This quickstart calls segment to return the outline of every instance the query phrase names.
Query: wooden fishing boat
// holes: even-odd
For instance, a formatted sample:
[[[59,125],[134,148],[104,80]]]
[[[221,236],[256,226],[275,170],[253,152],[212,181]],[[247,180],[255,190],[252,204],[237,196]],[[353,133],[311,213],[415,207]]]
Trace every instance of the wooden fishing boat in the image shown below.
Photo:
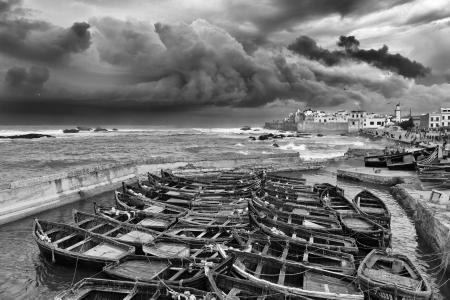
[[[339,194],[343,196],[344,195],[344,191],[343,189],[328,183],[318,183],[320,184],[315,184],[313,187],[313,192],[320,196],[327,190],[328,190],[332,189],[334,194]]]
[[[54,300],[82,300],[99,299],[119,300],[143,299],[162,300],[185,299],[199,299],[211,300],[213,296],[211,292],[207,292],[188,287],[180,286],[167,285],[161,282],[153,284],[125,281],[91,278],[85,278],[77,283],[69,289],[62,292],[55,296]]]
[[[95,205],[95,213],[103,217],[110,218],[117,221],[131,224],[140,226],[161,232],[166,230],[172,226],[177,222],[177,218],[170,215],[166,215],[162,214],[145,212],[137,210],[121,210],[114,207],[103,207]]]
[[[353,299],[364,300],[364,295],[354,283],[354,277],[340,273],[332,272],[325,270],[306,266],[256,254],[239,251],[232,251],[236,259],[233,265],[233,270],[238,274],[256,285],[265,285],[275,290],[308,297],[315,299],[342,299],[349,300]],[[227,257],[229,253],[218,245],[220,252],[223,257]]]
[[[127,193],[139,197],[145,201],[153,201],[165,203],[193,210],[199,211],[201,210],[207,212],[210,210],[215,211],[220,207],[221,210],[244,209],[247,205],[247,201],[243,198],[228,195],[227,197],[220,195],[212,196],[210,195],[206,196],[202,194],[191,195],[187,195],[180,192],[173,191],[144,189],[134,187],[129,185],[124,187],[123,190]]]
[[[151,200],[141,195],[134,195],[126,194],[116,191],[115,192],[116,206],[121,209],[132,211],[135,210],[141,211],[144,213],[149,213],[148,217],[154,216],[154,214],[158,214],[162,216],[167,215],[177,218],[182,216],[186,214],[188,210],[185,208],[157,201]]]
[[[126,256],[134,253],[135,249],[134,247],[116,241],[90,232],[74,226],[58,223],[35,219],[32,233],[42,255],[50,260],[54,263],[82,266],[86,266],[92,269],[101,269],[104,265],[115,262]]]
[[[269,180],[273,182],[286,183],[293,184],[304,185],[307,179],[299,177],[294,178],[280,175],[275,173],[268,173],[264,176],[269,182]]]
[[[113,219],[75,210],[73,212],[73,220],[78,227],[93,233],[106,237],[122,243],[130,245],[135,247],[136,253],[141,254],[143,245],[153,242],[155,238],[161,234],[161,233],[141,226],[117,221]]]
[[[428,300],[433,299],[433,292],[428,282],[421,274],[417,268],[407,256],[400,254],[388,254],[387,252],[378,250],[372,250],[365,258],[360,265],[358,269],[357,276],[358,282],[360,286],[367,294],[370,299],[384,299],[401,300],[405,299]]]
[[[277,211],[275,211],[270,208],[265,206],[263,202],[260,201],[256,198],[249,200],[249,211],[257,215],[263,220],[267,219],[271,219],[272,223],[278,226],[287,227],[291,227],[294,229],[301,229],[308,230],[316,232],[337,233],[338,234],[343,232],[340,224],[337,218],[326,219],[322,218],[317,218],[313,216],[303,215],[297,215],[292,213],[288,213]]]
[[[212,185],[230,185],[241,184],[245,182],[260,180],[262,173],[246,172],[231,172],[223,171],[219,173],[214,175],[204,176],[202,178],[194,177],[196,178],[191,178],[174,175],[173,173],[167,170],[161,170],[161,178],[164,180],[170,180],[182,183],[198,184],[203,185],[207,184]]]
[[[292,241],[270,237],[262,233],[253,232],[251,233],[236,229],[233,233],[234,238],[233,242],[228,243],[229,246],[260,255],[276,258],[282,261],[286,260],[292,262],[336,272],[352,275],[355,273],[355,265],[353,255],[343,252],[333,251],[326,249]],[[232,243],[236,241],[237,247]]]
[[[355,214],[359,213],[358,209],[353,203],[353,202],[346,198],[338,187],[332,187],[327,189],[326,189],[321,192],[321,199],[323,206],[328,208],[334,211],[338,214]]]
[[[294,203],[311,207],[318,207],[322,206],[320,199],[317,194],[306,194],[290,193],[284,190],[273,190],[264,188],[261,193],[260,193],[262,197],[269,197],[281,200],[287,202]]]
[[[113,278],[121,280],[126,280],[135,282],[156,283],[162,281],[166,284],[171,285],[186,286],[203,290],[208,289],[207,281],[205,275],[205,266],[207,265],[219,273],[229,269],[233,261],[231,257],[226,259],[222,262],[218,263],[208,262],[196,262],[182,258],[172,258],[170,259],[164,258],[134,255],[130,255],[117,262],[109,265],[103,268],[104,273]]]
[[[391,238],[391,233],[389,229],[385,229],[380,225],[369,219],[359,214],[341,214],[340,217],[341,223],[345,233],[350,236],[356,239],[357,244],[359,249],[367,250],[371,250],[375,248],[385,249],[385,248],[390,246]]]
[[[390,228],[391,216],[389,211],[385,203],[378,197],[371,192],[367,190],[363,190],[354,197],[353,202],[362,214],[379,224],[385,228]]]
[[[319,247],[336,251],[341,251],[351,253],[357,253],[358,250],[355,239],[338,235],[334,235],[330,234],[313,232],[299,229],[295,229],[290,226],[283,226],[283,224],[278,223],[278,224],[269,219],[264,220],[252,213],[249,214],[251,223],[257,228],[258,228],[267,235],[296,242]]]
[[[404,153],[397,155],[393,155],[386,157],[386,164],[388,169],[391,170],[415,170],[416,160],[413,154],[411,153]]]
[[[242,202],[235,206],[233,205],[227,205],[205,206],[194,206],[189,210],[197,215],[201,215],[213,217],[229,217],[227,216],[240,217],[238,216],[244,217],[248,215],[248,209],[247,200],[245,200],[245,207]]]
[[[310,206],[302,204],[299,204],[295,202],[287,200],[283,200],[270,196],[266,196],[258,199],[266,204],[265,205],[274,211],[280,211],[282,212],[291,213],[302,216],[313,216],[317,218],[332,219],[337,219],[337,214],[333,211],[329,209],[322,207]],[[321,200],[317,198],[317,202]]]
[[[170,239],[166,241],[157,241],[152,244],[146,245],[142,248],[145,255],[169,259],[176,258],[180,258],[189,259],[195,261],[207,261],[218,262],[222,260],[217,250],[212,246],[198,244],[192,243],[194,244],[185,243],[178,241],[174,241]]]
[[[365,167],[373,167],[380,168],[387,167],[386,160],[386,156],[384,155],[374,155],[372,156],[365,156],[364,159],[364,163]]]
[[[165,186],[177,188],[184,188],[199,189],[211,191],[218,190],[226,191],[243,189],[255,187],[259,183],[259,179],[240,180],[236,181],[220,182],[200,182],[193,180],[189,180],[185,178],[174,176],[165,176],[161,178],[154,175],[149,174],[149,183],[154,183]]]
[[[204,214],[200,214],[189,212],[188,214],[182,217],[178,221],[177,226],[182,225],[180,226],[202,227],[206,228],[207,227],[227,228],[231,229],[236,228],[243,228],[248,227],[249,221],[248,216],[213,216],[207,216]]]
[[[206,274],[209,281],[210,286],[216,297],[220,300],[236,299],[253,300],[257,297],[257,299],[264,300],[312,300],[311,298],[300,295],[295,295],[291,293],[270,288],[271,287],[259,282],[255,283],[248,280],[234,277],[208,270]]]
[[[185,226],[179,226],[181,227],[172,228],[166,231],[160,236],[158,237],[157,241],[174,241],[186,243],[193,245],[197,245],[199,244],[206,245],[204,244],[224,243],[230,241],[233,237],[230,230],[222,228],[215,227],[211,228],[191,227]]]

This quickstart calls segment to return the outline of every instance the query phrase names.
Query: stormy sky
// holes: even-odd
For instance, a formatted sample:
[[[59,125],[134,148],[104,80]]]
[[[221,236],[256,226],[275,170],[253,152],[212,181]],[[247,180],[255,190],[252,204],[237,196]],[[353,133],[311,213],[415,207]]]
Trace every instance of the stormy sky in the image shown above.
[[[60,123],[147,124],[181,126],[234,126],[260,124],[264,121],[279,118],[290,111],[307,107],[329,110],[344,109],[362,109],[379,112],[390,112],[397,102],[408,112],[410,107],[414,113],[434,111],[441,106],[450,106],[450,0],[270,0],[128,0],[0,0],[0,124],[43,124]]]

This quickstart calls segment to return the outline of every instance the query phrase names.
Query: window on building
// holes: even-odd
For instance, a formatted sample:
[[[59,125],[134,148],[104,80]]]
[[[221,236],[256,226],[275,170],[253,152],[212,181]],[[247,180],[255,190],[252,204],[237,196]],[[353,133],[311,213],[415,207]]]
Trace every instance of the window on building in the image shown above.
[[[371,120],[370,125],[374,125],[374,121],[372,121]]]
[[[327,122],[326,118],[325,120],[324,118],[324,122]]]
[[[429,119],[432,121],[434,121],[434,118],[432,117]]]
[[[352,125],[355,125],[355,121],[352,121]]]
[[[434,124],[430,124],[430,127],[433,128],[434,126]]]
[[[382,125],[382,122],[378,121],[377,120],[377,125]]]

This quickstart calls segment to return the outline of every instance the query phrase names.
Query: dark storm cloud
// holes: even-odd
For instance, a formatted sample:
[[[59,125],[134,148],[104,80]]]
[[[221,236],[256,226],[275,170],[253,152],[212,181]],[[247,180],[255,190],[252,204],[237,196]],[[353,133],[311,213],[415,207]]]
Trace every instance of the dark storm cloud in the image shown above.
[[[22,67],[13,67],[9,69],[6,73],[4,80],[5,89],[7,93],[11,95],[28,96],[35,96],[41,92],[45,83],[49,78],[49,71],[46,67],[33,66],[27,70]]]
[[[411,60],[399,54],[390,54],[386,45],[379,49],[371,49],[369,50],[359,49],[360,42],[353,36],[341,36],[336,45],[345,49],[342,51],[331,51],[321,48],[317,44],[312,38],[305,36],[301,36],[294,42],[288,46],[288,49],[305,57],[319,61],[331,66],[338,64],[344,60],[351,59],[359,61],[363,61],[373,65],[379,68],[393,71],[407,78],[415,78],[427,75],[431,70],[419,63]]]
[[[343,16],[354,15],[362,15],[371,12],[396,6],[405,3],[415,1],[413,0],[386,0],[382,1],[362,0],[271,0],[266,3],[258,5],[257,2],[231,1],[228,5],[228,10],[231,17],[241,21],[249,21],[256,25],[260,34],[266,34],[280,30],[287,30],[293,25],[320,17],[335,14]]]
[[[170,25],[158,23],[152,28],[144,23],[117,20],[109,18],[91,20],[98,33],[95,40],[100,59],[113,65],[126,68],[130,78],[134,78],[135,84],[96,93],[94,98],[109,99],[113,101],[138,101],[147,103],[155,108],[183,106],[183,107],[213,105],[219,106],[258,107],[271,102],[278,98],[283,99],[293,98],[321,105],[340,105],[347,99],[354,99],[345,91],[340,91],[328,86],[323,82],[315,82],[313,71],[307,70],[303,67],[287,62],[282,53],[265,50],[259,50],[251,54],[245,51],[242,45],[224,30],[203,20],[194,21],[191,25],[183,24]]]
[[[91,41],[91,36],[89,30],[89,24],[84,22],[79,23],[77,22],[68,28],[62,28],[47,22],[43,21],[27,19],[16,12],[22,9],[19,5],[19,1],[4,1],[0,3],[0,52],[13,57],[36,61],[53,63],[67,57],[72,53],[79,53],[89,48]]]

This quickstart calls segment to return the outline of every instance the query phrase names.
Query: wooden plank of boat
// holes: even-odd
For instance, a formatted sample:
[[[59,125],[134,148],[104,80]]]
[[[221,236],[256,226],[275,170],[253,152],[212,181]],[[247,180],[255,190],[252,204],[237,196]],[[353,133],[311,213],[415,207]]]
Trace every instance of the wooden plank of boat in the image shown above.
[[[372,250],[364,259],[358,268],[357,277],[359,285],[364,289],[370,298],[395,299],[408,299],[427,300],[432,299],[432,289],[427,281],[418,270],[417,268],[407,256],[400,254],[389,254],[385,251],[377,250]]]
[[[233,265],[234,271],[255,284],[265,284],[273,289],[317,299],[355,299],[364,300],[364,295],[353,282],[353,277],[343,274],[306,266],[299,265],[269,257],[261,256],[251,253],[234,251],[236,259]],[[219,251],[223,257],[227,257],[228,253],[218,244]]]
[[[153,283],[155,284],[126,281],[92,278],[85,278],[77,283],[69,289],[62,292],[55,296],[54,300],[75,300],[98,299],[121,299],[125,300],[134,299],[148,299],[159,300],[176,299],[186,297],[195,297],[195,299],[206,299],[207,297],[211,297],[211,293],[187,287],[181,286],[166,285],[159,283]]]
[[[35,219],[33,230],[33,236],[43,256],[48,258],[57,263],[86,265],[92,268],[101,268],[106,264],[115,262],[128,255],[134,253],[135,249],[134,247],[116,241],[90,232],[82,229],[75,226]]]
[[[295,242],[337,251],[341,251],[351,253],[357,253],[358,250],[355,239],[338,235],[334,235],[322,233],[316,233],[299,229],[294,229],[291,227],[287,227],[279,226],[280,224],[273,223],[268,219],[266,224],[257,216],[251,213],[250,215],[250,220],[256,227],[261,229],[266,234],[270,236],[287,240],[291,240]]]

